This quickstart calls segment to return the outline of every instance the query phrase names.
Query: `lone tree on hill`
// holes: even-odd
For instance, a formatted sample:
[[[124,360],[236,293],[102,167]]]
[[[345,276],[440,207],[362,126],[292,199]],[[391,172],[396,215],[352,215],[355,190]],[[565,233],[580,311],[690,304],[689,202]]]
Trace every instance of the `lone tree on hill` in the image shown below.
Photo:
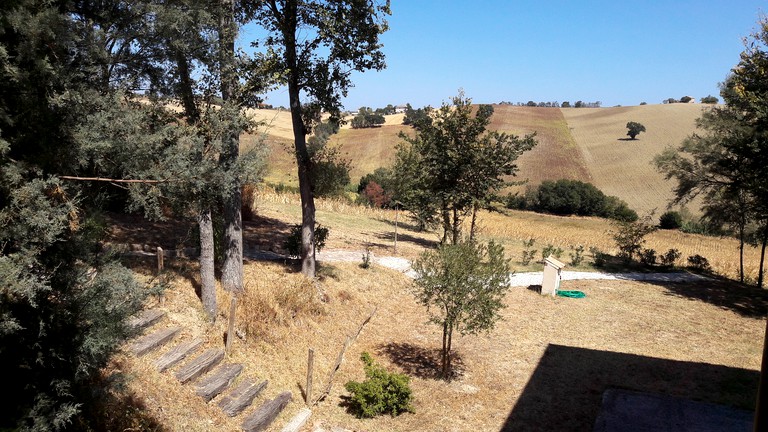
[[[629,121],[626,126],[628,130],[627,135],[628,136],[633,140],[635,140],[637,135],[642,132],[645,132],[646,130],[645,126],[637,122]]]

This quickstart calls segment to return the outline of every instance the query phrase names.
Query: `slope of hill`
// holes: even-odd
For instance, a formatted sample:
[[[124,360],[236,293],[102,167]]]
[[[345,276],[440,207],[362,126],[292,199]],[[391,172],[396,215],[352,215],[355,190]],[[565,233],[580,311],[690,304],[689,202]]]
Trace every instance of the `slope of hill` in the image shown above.
[[[673,182],[664,180],[651,164],[652,158],[667,146],[675,146],[695,130],[695,120],[706,106],[698,104],[672,104],[592,109],[497,106],[489,128],[522,136],[535,131],[538,145],[519,159],[519,175],[512,180],[528,180],[529,184],[536,185],[542,181],[566,178],[591,182],[607,194],[618,196],[641,214],[657,209],[663,212],[672,196]],[[381,127],[366,129],[352,129],[347,125],[331,138],[330,145],[340,146],[345,158],[351,160],[351,179],[354,184],[360,177],[379,167],[388,165],[393,161],[400,132],[412,133],[412,129],[402,125],[402,114],[387,116],[387,122]],[[265,122],[263,133],[270,150],[268,181],[296,185],[295,163],[292,148],[292,132],[289,112],[271,110],[254,110],[249,113]],[[647,132],[640,134],[637,140],[627,140],[625,124],[629,121],[636,121],[646,126]],[[245,146],[257,139],[255,135],[244,139]],[[508,191],[522,191],[525,186],[515,186]]]
[[[670,104],[594,109],[579,109],[573,108],[561,109],[573,137],[584,159],[593,183],[606,194],[620,197],[641,214],[657,209],[662,213],[673,196],[674,181],[665,181],[651,163],[653,157],[667,146],[676,146],[695,130],[695,121],[707,105],[695,104]],[[636,140],[628,140],[626,125],[629,121],[638,122],[646,126],[647,132],[640,134]]]

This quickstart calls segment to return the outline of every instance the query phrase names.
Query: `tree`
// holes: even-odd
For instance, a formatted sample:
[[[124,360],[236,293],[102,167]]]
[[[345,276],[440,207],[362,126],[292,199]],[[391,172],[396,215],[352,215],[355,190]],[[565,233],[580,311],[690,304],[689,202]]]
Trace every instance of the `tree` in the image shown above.
[[[389,2],[382,4],[375,0],[347,0],[333,1],[311,0],[268,0],[243,6],[252,9],[255,20],[268,34],[260,45],[265,49],[263,55],[271,66],[271,72],[288,88],[302,208],[302,246],[301,250],[302,272],[307,277],[315,277],[314,227],[315,223],[315,208],[311,182],[312,163],[305,138],[311,131],[321,109],[330,114],[331,121],[340,122],[341,98],[352,84],[351,75],[353,71],[378,70],[384,68],[384,57],[378,37],[388,28],[384,17],[390,13]],[[302,103],[302,96],[309,98],[310,103]]]
[[[684,96],[680,98],[680,103],[690,103],[693,99],[692,97],[688,96]]]
[[[701,103],[706,104],[716,104],[720,101],[719,100],[717,97],[710,95],[708,95],[708,96],[701,98]]]
[[[442,327],[443,331],[442,339],[441,376],[445,379],[451,379],[451,357],[453,332],[457,329],[462,335],[473,334],[491,330],[500,318],[499,311],[504,307],[503,298],[508,289],[509,271],[509,260],[504,257],[504,250],[502,246],[492,242],[486,245],[468,242],[451,245],[445,244],[434,250],[424,252],[413,266],[416,276],[414,283],[414,295],[420,303],[427,307],[430,321]]]
[[[645,132],[646,130],[645,126],[637,122],[631,121],[629,122],[628,122],[626,126],[628,130],[627,135],[628,136],[633,140],[635,140],[637,135],[642,132]]]
[[[385,118],[383,114],[379,113],[380,110],[378,108],[375,113],[374,111],[367,107],[361,107],[358,112],[358,113],[353,119],[351,123],[352,128],[369,128],[378,126],[385,123]]]
[[[413,109],[411,105],[408,102],[406,105],[404,118],[403,119],[403,125],[407,125],[414,126],[424,121],[431,111],[431,107],[428,106],[423,108]]]
[[[613,222],[616,230],[613,233],[613,237],[619,250],[619,256],[623,258],[626,262],[632,261],[635,257],[639,256],[645,241],[645,236],[655,231],[658,228],[652,223],[650,215],[634,222],[624,221]]]
[[[476,211],[488,205],[499,189],[505,185],[504,176],[514,175],[519,170],[515,162],[520,155],[535,145],[534,134],[522,138],[509,134],[486,130],[493,113],[493,106],[481,105],[474,109],[470,100],[461,93],[431,115],[415,125],[416,135],[411,137],[403,133],[399,136],[407,143],[399,147],[394,170],[403,180],[401,201],[425,226],[439,220],[443,230],[442,242],[460,243],[462,221],[467,214],[473,214],[469,237],[474,238]]]
[[[570,108],[571,106],[570,102],[568,101],[564,101],[561,105],[562,108]]]

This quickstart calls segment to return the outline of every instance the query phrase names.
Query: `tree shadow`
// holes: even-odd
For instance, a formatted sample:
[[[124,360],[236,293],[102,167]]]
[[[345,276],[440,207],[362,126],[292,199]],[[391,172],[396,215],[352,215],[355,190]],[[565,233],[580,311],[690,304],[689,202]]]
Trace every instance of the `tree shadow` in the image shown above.
[[[422,247],[429,248],[433,248],[437,246],[438,242],[434,240],[429,240],[422,238],[414,236],[408,234],[398,233],[397,238],[398,242],[406,242],[415,244]],[[374,234],[379,239],[387,241],[394,242],[394,232],[379,232]]]
[[[616,140],[621,141],[638,141],[638,139],[636,138],[632,139],[634,138],[619,138]]]
[[[601,406],[604,391],[615,388],[679,397],[734,407],[744,410],[752,410],[756,399],[759,376],[759,371],[695,362],[679,361],[629,354],[550,344],[546,349],[503,425],[501,431],[522,431],[593,430]],[[647,428],[632,428],[632,419],[626,419],[626,428],[617,430],[656,430]]]
[[[756,318],[764,318],[768,312],[768,291],[754,286],[750,286],[720,277],[708,276],[711,278],[698,281],[686,282],[647,281],[645,282],[660,286],[666,289],[666,294],[671,296],[705,302],[722,309],[731,311],[745,317]]]
[[[443,379],[440,375],[442,350],[439,348],[428,348],[405,342],[391,342],[380,345],[377,349],[377,354],[385,356],[394,364],[400,368],[408,375],[426,379]],[[463,374],[465,369],[465,365],[460,353],[452,351],[452,372],[449,380],[460,378]]]

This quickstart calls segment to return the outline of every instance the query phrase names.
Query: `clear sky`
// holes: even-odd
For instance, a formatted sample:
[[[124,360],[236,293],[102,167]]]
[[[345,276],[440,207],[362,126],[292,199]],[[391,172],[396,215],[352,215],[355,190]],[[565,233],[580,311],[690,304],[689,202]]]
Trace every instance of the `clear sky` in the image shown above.
[[[409,103],[415,107],[438,106],[462,89],[476,103],[544,101],[601,101],[604,106],[654,104],[668,98],[689,95],[698,99],[709,94],[719,96],[718,85],[738,61],[743,47],[742,38],[754,31],[760,14],[768,11],[768,3],[750,0],[649,0],[645,1],[535,0],[392,0],[392,14],[388,19],[390,28],[381,38],[388,68],[379,72],[371,71],[353,76],[354,87],[344,101],[345,109],[355,109],[361,106],[379,107]],[[287,90],[278,90],[269,94],[267,104],[288,106]]]

